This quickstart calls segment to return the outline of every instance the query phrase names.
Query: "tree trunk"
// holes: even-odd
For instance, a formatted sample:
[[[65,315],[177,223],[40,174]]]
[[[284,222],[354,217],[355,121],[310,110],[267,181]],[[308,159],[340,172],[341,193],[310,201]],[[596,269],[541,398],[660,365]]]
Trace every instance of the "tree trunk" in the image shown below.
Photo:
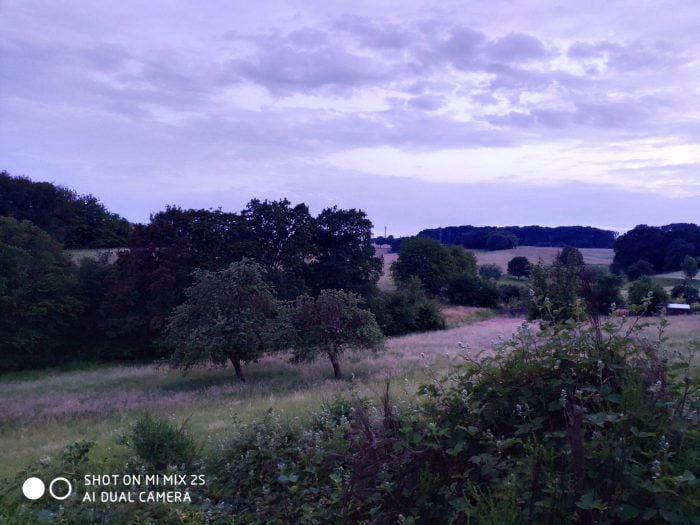
[[[234,359],[232,356],[230,359],[234,367],[237,378],[242,382],[246,382],[246,378],[242,367],[241,362],[239,359]]]
[[[342,374],[340,368],[339,362],[337,357],[334,353],[330,353],[329,356],[334,372],[334,378],[336,379],[340,379],[342,378]]]

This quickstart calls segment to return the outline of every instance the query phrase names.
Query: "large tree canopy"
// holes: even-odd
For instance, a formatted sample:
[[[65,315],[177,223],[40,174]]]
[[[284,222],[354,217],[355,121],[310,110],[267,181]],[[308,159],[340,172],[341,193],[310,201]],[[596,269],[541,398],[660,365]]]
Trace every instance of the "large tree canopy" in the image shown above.
[[[51,360],[55,351],[65,342],[62,335],[79,312],[80,302],[75,298],[77,281],[75,269],[62,253],[62,247],[46,233],[29,221],[20,221],[7,217],[0,217],[0,368],[14,368]]]
[[[374,249],[371,243],[372,223],[363,211],[352,209],[340,209],[333,207],[322,210],[316,219],[315,242],[317,249],[317,256],[311,266],[313,290],[317,293],[325,289],[338,289],[359,294],[366,297],[376,294],[376,285],[382,270],[382,260],[374,255]]]
[[[131,229],[129,222],[116,214],[110,212],[93,195],[80,195],[66,188],[46,182],[35,182],[23,177],[14,177],[3,171],[0,175],[0,216],[12,216],[18,220],[29,220],[45,231],[57,241],[64,244],[66,248],[90,248],[121,247],[125,245]]]
[[[677,223],[658,227],[639,225],[616,239],[614,246],[615,255],[613,265],[614,269],[627,272],[628,268],[641,260],[648,261],[653,267],[655,272],[679,270],[682,263],[686,256],[700,257],[700,225],[684,223]]]

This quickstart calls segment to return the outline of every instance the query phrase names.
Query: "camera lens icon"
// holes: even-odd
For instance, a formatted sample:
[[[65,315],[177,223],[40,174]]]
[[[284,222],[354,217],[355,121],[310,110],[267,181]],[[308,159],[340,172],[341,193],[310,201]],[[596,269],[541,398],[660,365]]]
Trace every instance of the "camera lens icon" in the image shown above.
[[[36,477],[31,477],[26,479],[22,486],[22,491],[25,497],[30,500],[36,500],[40,498],[44,495],[45,491],[45,486],[42,480]]]
[[[63,477],[57,477],[50,482],[48,489],[50,496],[57,500],[66,500],[72,493],[72,485],[70,481]],[[25,497],[30,500],[38,500],[45,494],[46,490],[45,483],[39,478],[35,477],[31,477],[26,479],[22,486],[22,491]],[[61,485],[65,485],[65,493],[61,486]]]

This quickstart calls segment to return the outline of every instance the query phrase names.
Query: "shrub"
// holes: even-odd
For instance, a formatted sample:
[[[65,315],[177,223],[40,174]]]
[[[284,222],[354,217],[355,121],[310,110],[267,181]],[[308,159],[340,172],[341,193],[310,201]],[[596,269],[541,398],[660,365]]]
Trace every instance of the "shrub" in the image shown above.
[[[495,284],[490,281],[474,276],[463,274],[452,279],[448,284],[447,295],[450,301],[454,304],[492,308],[497,307],[500,298],[498,289]]]
[[[654,266],[646,260],[640,260],[635,263],[629,266],[625,272],[629,280],[633,281],[645,276],[653,275],[655,272]]]
[[[417,278],[413,278],[398,284],[396,290],[389,292],[383,292],[376,298],[371,301],[370,306],[384,334],[388,336],[394,336],[414,332],[420,332],[445,329],[445,319],[441,313],[438,303],[427,296],[423,290],[420,282]]]
[[[479,274],[482,278],[487,279],[491,279],[495,281],[499,280],[502,275],[502,270],[500,266],[496,264],[484,264],[479,267]]]
[[[509,306],[521,306],[527,295],[527,289],[523,286],[512,283],[504,283],[498,285],[498,291],[502,302]]]
[[[676,298],[681,298],[685,300],[687,304],[692,304],[698,301],[700,294],[698,289],[688,284],[680,284],[673,287],[671,291],[671,297]]]
[[[165,418],[154,416],[149,413],[144,413],[135,423],[128,434],[119,439],[141,462],[156,471],[161,471],[170,466],[192,465],[198,457],[200,450],[186,423],[177,424]]]
[[[668,303],[668,295],[664,289],[658,284],[654,282],[648,277],[643,277],[630,285],[628,292],[628,296],[629,304],[639,309],[644,313],[650,314],[658,311]]]

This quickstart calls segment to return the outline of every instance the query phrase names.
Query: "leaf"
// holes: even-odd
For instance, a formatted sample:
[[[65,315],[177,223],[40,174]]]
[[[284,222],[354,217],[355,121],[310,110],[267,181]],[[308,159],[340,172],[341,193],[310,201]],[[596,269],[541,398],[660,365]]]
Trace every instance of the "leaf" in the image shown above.
[[[623,519],[631,519],[639,515],[640,511],[635,507],[627,504],[623,504],[618,507],[617,516]]]
[[[589,492],[584,494],[576,505],[578,507],[585,510],[604,510],[608,507],[606,504],[596,498],[594,494]]]

